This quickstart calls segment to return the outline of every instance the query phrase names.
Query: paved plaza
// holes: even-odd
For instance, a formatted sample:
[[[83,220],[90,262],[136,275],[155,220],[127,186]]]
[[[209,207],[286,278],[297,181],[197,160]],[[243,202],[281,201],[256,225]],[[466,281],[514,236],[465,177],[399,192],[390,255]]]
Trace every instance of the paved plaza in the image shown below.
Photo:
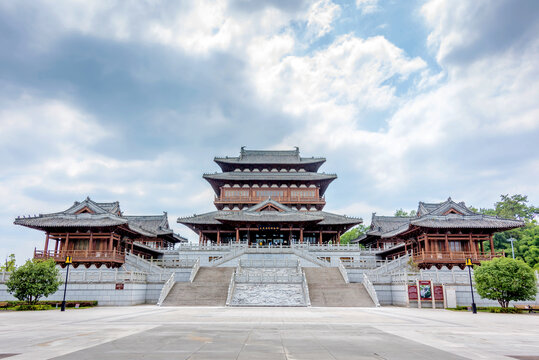
[[[539,315],[526,315],[454,312],[444,310],[395,308],[281,308],[159,307],[147,305],[131,307],[101,307],[90,309],[69,310],[63,313],[56,311],[30,312],[0,312],[0,358],[19,359],[219,359],[308,359],[492,359],[539,359]]]

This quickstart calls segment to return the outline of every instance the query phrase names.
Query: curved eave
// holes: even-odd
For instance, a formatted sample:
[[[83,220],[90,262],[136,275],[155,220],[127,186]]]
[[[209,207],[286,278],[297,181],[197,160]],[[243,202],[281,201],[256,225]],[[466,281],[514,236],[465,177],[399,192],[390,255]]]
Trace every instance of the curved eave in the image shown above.
[[[235,168],[240,167],[240,168],[248,166],[259,166],[263,165],[269,167],[278,167],[285,166],[289,167],[298,168],[302,167],[309,171],[315,172],[325,163],[326,159],[324,158],[302,158],[301,161],[285,161],[281,162],[273,161],[262,160],[258,161],[240,160],[239,158],[223,158],[215,157],[214,162],[221,168],[223,172],[233,171]]]

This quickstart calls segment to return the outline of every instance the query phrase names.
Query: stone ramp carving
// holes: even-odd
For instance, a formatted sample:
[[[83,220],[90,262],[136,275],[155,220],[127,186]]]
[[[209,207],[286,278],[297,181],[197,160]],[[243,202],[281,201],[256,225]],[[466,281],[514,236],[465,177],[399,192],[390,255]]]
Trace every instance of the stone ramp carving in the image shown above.
[[[302,286],[301,284],[278,284],[270,283],[250,284],[245,283],[241,284],[236,284],[231,302],[231,306],[306,306]]]
[[[374,303],[362,284],[358,283],[354,283],[346,284],[338,268],[331,268],[304,268],[307,280],[308,287],[311,302],[311,306],[330,307],[375,307]]]
[[[228,288],[234,269],[227,267],[200,267],[200,268],[193,282],[191,283],[177,282],[172,288],[161,306],[224,306],[226,303]]]

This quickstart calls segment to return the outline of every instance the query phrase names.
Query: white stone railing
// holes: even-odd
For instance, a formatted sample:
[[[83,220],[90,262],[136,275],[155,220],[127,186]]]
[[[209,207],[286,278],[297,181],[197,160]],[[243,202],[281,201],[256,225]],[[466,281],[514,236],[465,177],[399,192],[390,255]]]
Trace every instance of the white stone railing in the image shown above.
[[[248,246],[245,244],[232,243],[230,244],[209,244],[205,245],[199,244],[182,244],[176,249],[176,253],[179,249],[180,253],[182,251],[229,251],[236,248],[244,248]]]
[[[297,243],[292,245],[292,247],[305,249],[309,251],[325,251],[323,252],[330,251],[345,251],[343,252],[349,251],[356,252],[360,251],[361,253],[370,254],[375,254],[379,251],[375,250],[369,250],[360,248],[358,244],[309,244],[311,243],[297,244]]]
[[[299,263],[299,260],[279,259],[241,259],[239,263],[241,267],[264,268],[290,268],[297,267]]]
[[[255,275],[247,273],[234,273],[234,281],[237,283],[298,283],[302,283],[303,279],[302,274],[275,275],[270,274],[264,275]]]
[[[303,248],[298,248],[294,247],[293,250],[294,254],[323,267],[325,267],[330,266],[328,262],[319,258],[315,255],[312,254],[308,251]]]
[[[302,289],[303,289],[305,305],[307,306],[311,306],[310,297],[308,286],[305,273],[306,272],[302,271]]]
[[[191,271],[190,278],[189,277],[189,282],[193,282],[200,268],[200,258],[197,258],[195,262]]]
[[[409,259],[409,255],[405,255],[394,260],[388,262],[370,271],[369,270],[369,275],[380,274],[390,274],[396,272],[403,272],[407,268]]]
[[[373,301],[376,307],[379,307],[380,305],[376,292],[376,291],[368,276],[364,273],[363,276],[363,284],[367,292]]]
[[[164,272],[164,269],[159,266],[156,264],[154,264],[153,259],[149,260],[147,260],[137,255],[135,255],[131,253],[127,253],[125,258],[127,263],[131,265],[140,269],[141,268],[145,271],[149,272],[150,273],[155,273]]]
[[[130,282],[134,283],[147,282],[147,275],[145,272],[133,271],[121,271],[117,269],[93,270],[72,270],[69,273],[69,282],[83,282],[88,283],[111,282],[119,283]],[[61,272],[59,277],[65,280],[65,272]]]
[[[235,279],[236,271],[235,269],[233,274],[232,274],[228,289],[227,294],[226,306],[230,306],[232,299],[235,286]],[[238,267],[239,269],[239,264]]]
[[[150,262],[154,265],[158,266],[162,268],[186,268],[193,267],[195,264],[198,258],[196,259],[190,259],[184,258],[172,259],[169,258],[165,259],[152,259]]]
[[[217,266],[231,260],[244,254],[246,250],[246,247],[242,246],[237,246],[239,247],[232,247],[229,253],[223,256],[213,260],[210,263],[211,266]]]
[[[254,247],[250,247],[246,249],[246,253],[263,253],[282,254],[288,254],[292,253],[292,250],[290,246],[276,246],[260,247],[256,246]]]
[[[165,283],[160,293],[159,300],[158,298],[157,306],[161,306],[163,302],[168,295],[175,283],[175,273],[172,273],[168,280]]]
[[[348,274],[341,260],[339,258],[339,263],[338,268],[345,282],[346,283],[348,284],[350,282],[348,276]]]
[[[358,269],[374,269],[384,265],[389,262],[387,261],[389,260],[377,260],[373,258],[367,258],[369,259],[359,260],[342,260],[343,264],[345,268]]]

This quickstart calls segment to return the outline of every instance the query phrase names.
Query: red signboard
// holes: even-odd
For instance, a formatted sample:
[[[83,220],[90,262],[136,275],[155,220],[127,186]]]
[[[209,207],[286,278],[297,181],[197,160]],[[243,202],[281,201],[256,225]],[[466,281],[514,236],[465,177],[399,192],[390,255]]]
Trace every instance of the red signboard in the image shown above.
[[[428,281],[423,280],[419,281],[420,294],[421,300],[432,300],[432,290],[431,281]]]
[[[123,290],[124,288],[124,284],[122,283],[117,283],[115,287],[116,290]]]
[[[434,285],[434,299],[438,301],[442,301],[444,300],[443,287],[442,285]]]
[[[416,285],[408,285],[408,294],[409,300],[416,301],[418,300],[418,296],[417,287]]]

